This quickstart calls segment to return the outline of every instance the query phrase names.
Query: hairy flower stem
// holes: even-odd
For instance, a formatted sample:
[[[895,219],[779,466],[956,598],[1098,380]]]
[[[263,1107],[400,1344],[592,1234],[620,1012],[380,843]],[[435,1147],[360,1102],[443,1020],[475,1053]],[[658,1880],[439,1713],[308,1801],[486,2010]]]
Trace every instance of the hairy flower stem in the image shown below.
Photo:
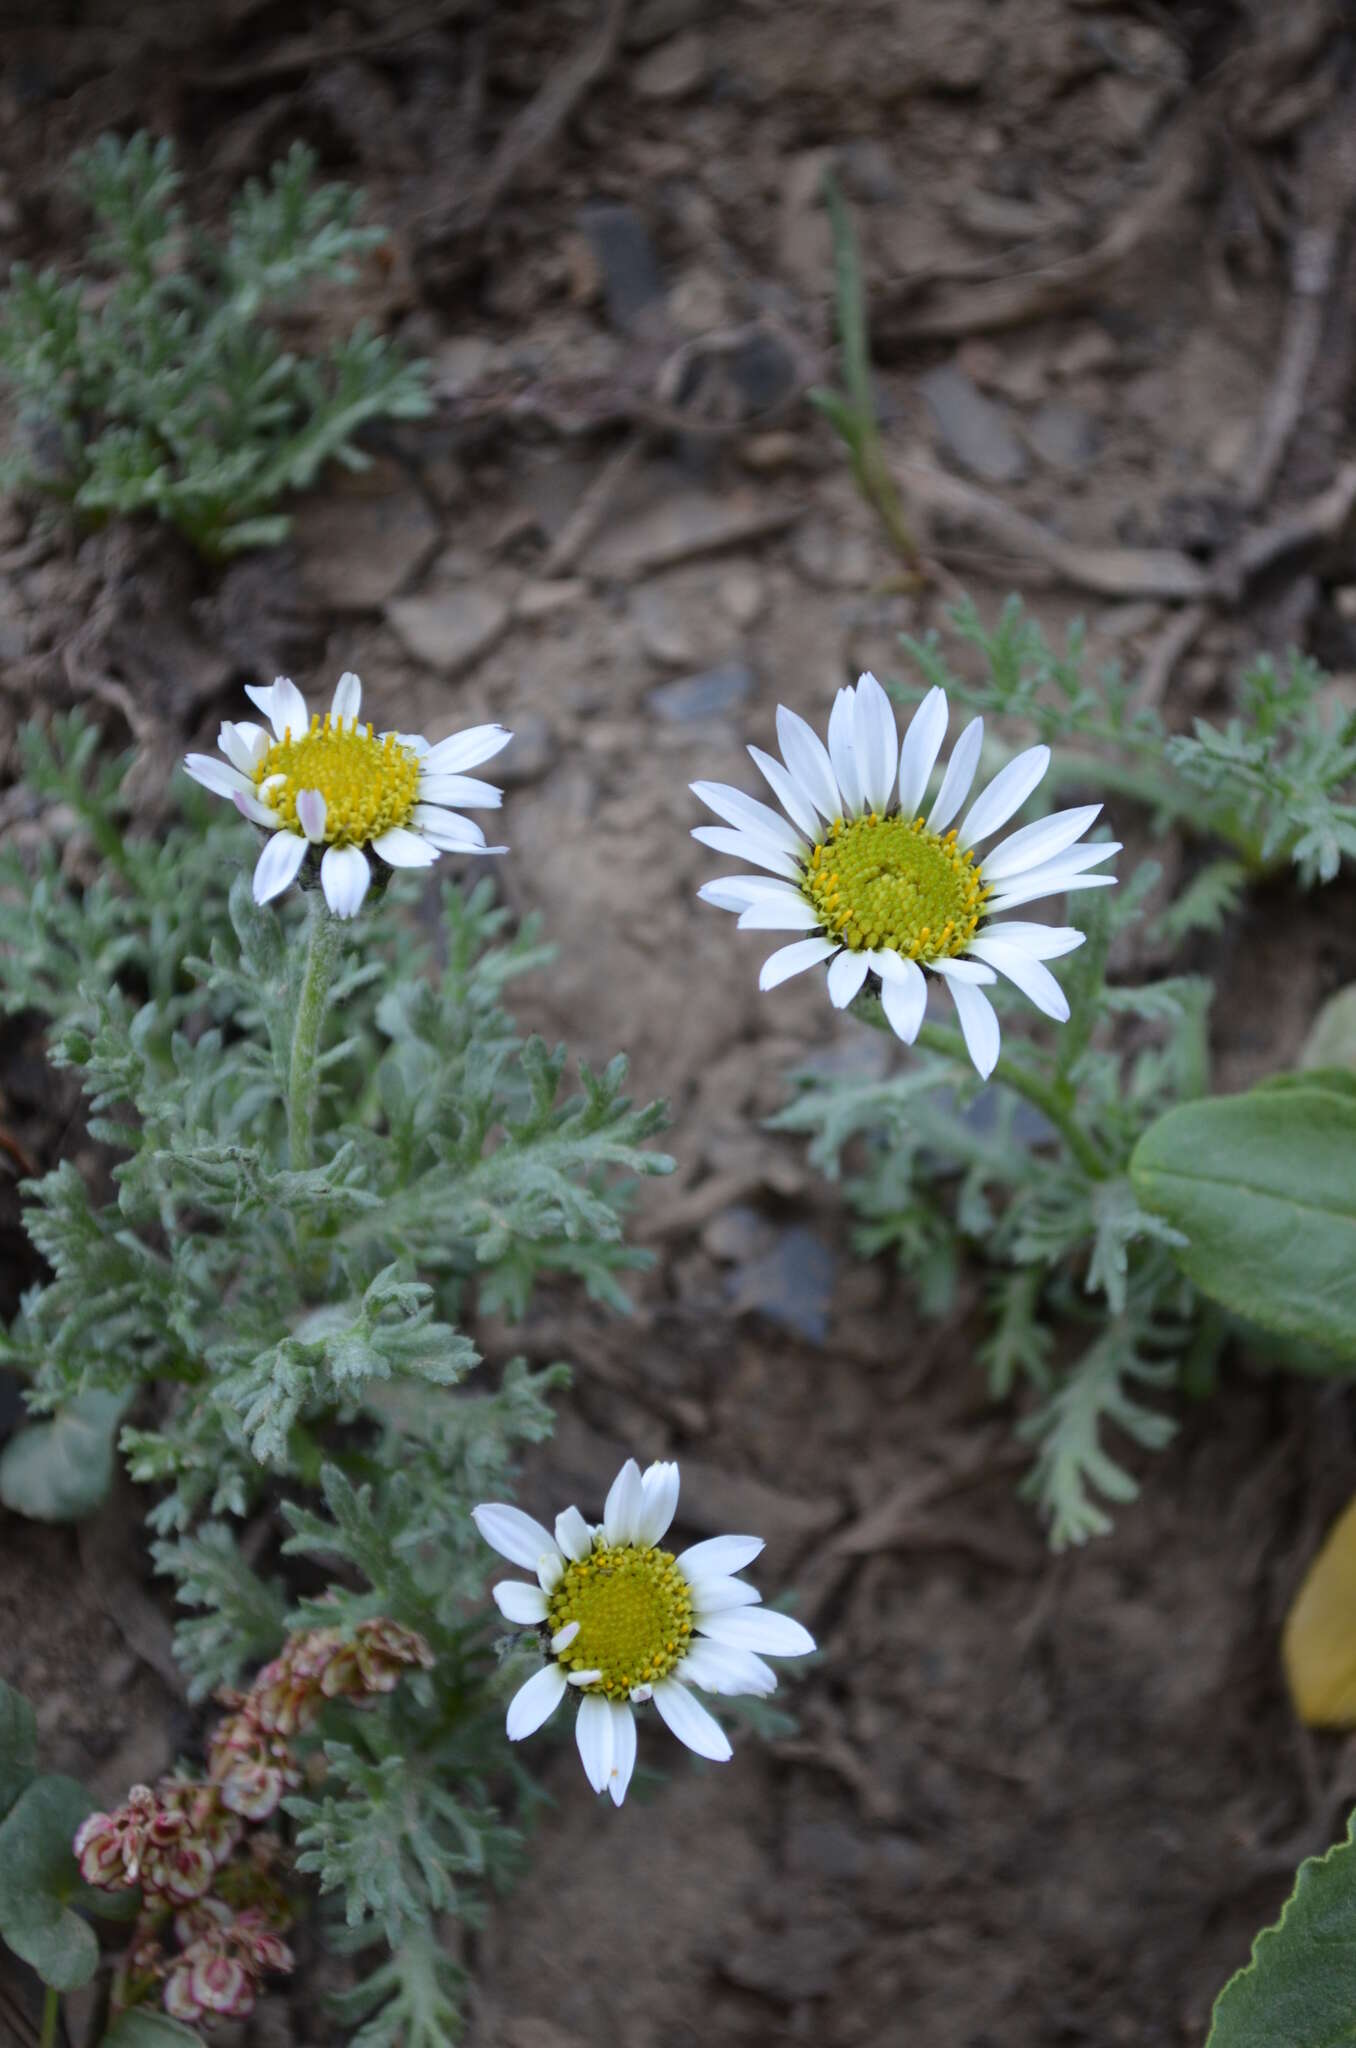
[[[292,1041],[287,1102],[290,1165],[294,1171],[304,1171],[312,1165],[313,1136],[318,1076],[318,1048],[330,989],[340,950],[339,924],[329,911],[319,889],[310,896],[305,960],[302,969]]]
[[[59,2013],[59,1993],[55,1988],[48,1986],[45,1993],[39,2041],[39,2048],[56,2048]]]
[[[1108,1165],[1072,1117],[1070,1104],[1062,1090],[1046,1082],[1006,1057],[1000,1056],[992,1077],[1025,1097],[1057,1129],[1072,1155],[1090,1178],[1101,1181],[1109,1176]],[[969,1055],[960,1032],[945,1026],[925,1023],[919,1031],[917,1043],[965,1065],[969,1063]]]

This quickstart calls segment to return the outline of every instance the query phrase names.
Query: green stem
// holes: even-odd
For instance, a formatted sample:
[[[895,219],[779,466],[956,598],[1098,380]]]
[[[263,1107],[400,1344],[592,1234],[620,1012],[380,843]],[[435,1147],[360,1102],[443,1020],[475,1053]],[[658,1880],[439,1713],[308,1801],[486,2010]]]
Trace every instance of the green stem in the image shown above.
[[[1060,1133],[1073,1156],[1091,1179],[1100,1180],[1108,1178],[1110,1168],[1071,1115],[1071,1105],[1064,1092],[1007,1058],[1000,1057],[991,1077],[1023,1095]],[[923,1024],[916,1042],[963,1064],[969,1064],[969,1055],[960,1031],[942,1025]]]
[[[302,969],[292,1041],[287,1102],[290,1165],[294,1171],[303,1171],[312,1165],[314,1121],[318,1080],[318,1049],[331,985],[340,950],[339,926],[318,890],[311,895],[305,958]]]
[[[46,1990],[44,2002],[39,2043],[39,2048],[56,2048],[59,2013],[59,1993],[55,1988],[49,1986]]]

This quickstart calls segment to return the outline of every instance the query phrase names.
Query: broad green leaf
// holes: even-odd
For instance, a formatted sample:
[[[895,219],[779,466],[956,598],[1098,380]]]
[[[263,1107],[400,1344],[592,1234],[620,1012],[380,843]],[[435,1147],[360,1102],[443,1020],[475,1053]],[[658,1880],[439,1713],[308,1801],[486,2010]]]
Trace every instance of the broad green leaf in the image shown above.
[[[0,1935],[12,1950],[35,1969],[44,1982],[58,1990],[71,1990],[87,1982],[98,1964],[98,1944],[93,1930],[66,1902],[82,1889],[79,1871],[71,1846],[76,1831],[94,1805],[80,1784],[63,1776],[45,1776],[30,1784],[0,1826]]]
[[[36,1774],[36,1725],[33,1711],[27,1699],[0,1680],[0,1820],[5,1815]]]
[[[202,2048],[201,2036],[153,2006],[142,2005],[123,2011],[102,2038],[99,2048]]]
[[[1356,1504],[1353,1500],[1335,1524],[1307,1572],[1287,1615],[1282,1636],[1282,1652],[1286,1675],[1297,1712],[1306,1725],[1324,1727],[1356,1727]]]
[[[1306,1340],[1356,1363],[1356,1094],[1326,1075],[1312,1077],[1310,1085],[1263,1086],[1244,1096],[1207,1098],[1172,1109],[1147,1129],[1131,1157],[1130,1176],[1140,1202],[1185,1234],[1188,1244],[1173,1251],[1179,1266],[1202,1292],[1270,1332]]]
[[[1356,1822],[1345,1843],[1303,1863],[1278,1923],[1257,1935],[1251,1961],[1228,1982],[1216,2002],[1206,2048],[1356,2048]]]
[[[106,1496],[113,1476],[113,1444],[117,1424],[127,1405],[128,1395],[96,1388],[78,1396],[49,1421],[36,1422],[18,1432],[0,1454],[0,1504],[34,1520],[57,1522],[78,1520],[94,1511]]]

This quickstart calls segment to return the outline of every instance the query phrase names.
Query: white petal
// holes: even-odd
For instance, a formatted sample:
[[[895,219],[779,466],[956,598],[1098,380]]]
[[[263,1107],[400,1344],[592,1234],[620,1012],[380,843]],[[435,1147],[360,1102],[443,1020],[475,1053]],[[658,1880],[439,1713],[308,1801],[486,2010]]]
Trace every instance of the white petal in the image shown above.
[[[632,1777],[636,1753],[636,1728],[634,1715],[628,1703],[609,1703],[609,1710],[613,1719],[613,1748],[612,1765],[607,1789],[616,1808],[622,1805]]]
[[[679,1467],[675,1461],[653,1463],[642,1475],[643,1503],[636,1541],[645,1547],[658,1544],[669,1528],[676,1512],[680,1487]]]
[[[532,1626],[542,1623],[547,1617],[547,1597],[539,1586],[518,1581],[502,1581],[492,1588],[493,1598],[500,1611],[509,1621],[522,1626]]]
[[[924,1019],[927,1002],[926,978],[916,962],[894,955],[900,966],[911,971],[905,976],[882,977],[882,1005],[891,1029],[904,1043],[913,1044]]]
[[[565,1562],[559,1551],[553,1546],[551,1550],[542,1554],[539,1558],[536,1567],[538,1581],[542,1589],[549,1597],[556,1589],[564,1576]]]
[[[633,1458],[628,1458],[610,1487],[604,1506],[603,1525],[609,1544],[629,1544],[635,1542],[644,1504],[644,1494],[639,1467]]]
[[[597,1668],[590,1669],[572,1670],[567,1675],[567,1682],[578,1688],[583,1688],[597,1683],[602,1679],[602,1671]]]
[[[1060,1022],[1067,1021],[1070,1014],[1068,1000],[1059,984],[1047,968],[1023,949],[984,935],[971,940],[970,951],[1005,975],[1043,1013]]]
[[[859,677],[854,708],[854,751],[866,805],[873,811],[884,812],[894,793],[900,761],[900,747],[895,717],[888,696],[872,673],[866,672]]]
[[[834,1006],[841,1009],[851,1003],[864,983],[868,970],[868,955],[845,948],[838,953],[829,967],[827,975],[828,992]]]
[[[502,801],[502,793],[491,784],[479,782],[476,778],[454,775],[436,775],[422,778],[418,786],[419,808],[434,806],[447,809],[451,814],[462,802],[472,803],[472,799],[464,798],[461,793],[469,786],[474,790],[493,791],[493,802],[475,801],[473,807],[499,808]]]
[[[672,1733],[693,1752],[710,1760],[720,1762],[728,1761],[733,1753],[727,1738],[717,1722],[693,1697],[684,1686],[670,1678],[654,1686],[653,1699],[656,1708]]]
[[[595,1793],[601,1793],[607,1785],[612,1769],[614,1740],[612,1719],[608,1702],[601,1696],[590,1696],[581,1700],[576,1720],[576,1742],[587,1779]]]
[[[945,830],[966,800],[982,750],[983,719],[976,717],[964,728],[954,748],[939,791],[926,821],[927,829],[938,832]]]
[[[795,858],[771,841],[722,826],[700,826],[692,830],[691,836],[700,843],[718,852],[765,869],[788,879],[797,880],[802,871]]]
[[[676,1561],[684,1576],[695,1589],[702,1577],[720,1577],[740,1571],[757,1558],[765,1547],[763,1539],[747,1535],[724,1535],[702,1540],[680,1554]]]
[[[421,774],[419,785],[419,796],[428,802],[470,808],[501,808],[503,801],[503,792],[498,786],[471,776],[452,774],[431,775]]]
[[[308,850],[308,842],[302,835],[280,829],[267,841],[260,855],[253,874],[253,894],[255,902],[262,905],[272,900],[290,885],[300,868]]]
[[[232,723],[224,720],[218,734],[218,747],[227,757],[231,764],[245,774],[253,785],[255,770],[267,753],[271,744],[269,735],[264,728],[251,722]]]
[[[550,1637],[550,1647],[553,1654],[558,1657],[575,1641],[581,1631],[581,1624],[576,1620],[568,1623]]]
[[[552,1661],[534,1674],[515,1694],[509,1705],[506,1721],[506,1730],[509,1740],[518,1741],[528,1737],[544,1724],[559,1704],[566,1690],[565,1676],[560,1665]]]
[[[345,672],[340,678],[333,697],[330,716],[333,721],[349,725],[356,724],[361,706],[361,681],[354,672]]]
[[[279,819],[277,813],[251,795],[236,790],[232,796],[233,804],[240,814],[251,822],[275,829],[279,829]]]
[[[1050,762],[1050,748],[1039,744],[1019,754],[997,774],[973,804],[962,822],[957,841],[958,847],[963,851],[994,832],[1016,813],[1044,777]]]
[[[966,983],[970,985],[992,985],[996,979],[994,971],[980,963],[953,957],[945,957],[928,962],[933,971],[951,981]]]
[[[739,930],[786,931],[817,931],[822,923],[821,913],[796,891],[785,897],[766,897],[750,905],[739,915],[738,926]]]
[[[916,709],[905,734],[899,765],[899,800],[901,815],[910,820],[919,814],[924,796],[946,733],[949,715],[948,701],[944,689],[935,685]]]
[[[245,685],[245,693],[268,720],[278,741],[283,741],[289,731],[294,739],[300,739],[309,731],[310,719],[305,699],[292,681],[285,677],[278,677],[270,687]]]
[[[1069,848],[1095,820],[1103,809],[1101,803],[1058,811],[1019,830],[1002,841],[983,860],[979,870],[986,883],[1017,876],[1024,870],[1037,867]]]
[[[764,992],[772,990],[790,978],[816,965],[838,950],[837,942],[823,937],[809,937],[775,951],[763,964],[759,978],[759,989]]]
[[[479,851],[485,849],[485,834],[478,824],[451,811],[429,803],[417,803],[410,812],[410,825],[442,851]]]
[[[794,1656],[812,1653],[816,1646],[809,1632],[790,1616],[759,1607],[732,1610],[698,1620],[696,1625],[701,1635],[725,1646],[773,1656]]]
[[[828,749],[831,765],[841,793],[841,813],[848,816],[856,816],[865,809],[861,776],[855,749],[855,692],[850,686],[838,690],[830,716],[828,730]]]
[[[768,782],[788,816],[808,840],[815,841],[820,837],[821,826],[814,804],[782,763],[756,746],[749,745],[748,753]]]
[[[1011,887],[985,905],[986,912],[997,913],[1056,895],[1114,885],[1118,878],[1113,875],[1082,874],[1055,865],[1015,879]]]
[[[717,908],[739,914],[755,902],[784,891],[799,895],[799,891],[782,881],[769,876],[734,876],[713,879],[697,891],[698,899]]]
[[[709,1693],[724,1696],[754,1695],[767,1697],[777,1689],[776,1673],[752,1652],[720,1645],[704,1637],[697,1637],[677,1667],[675,1676]]]
[[[761,1597],[757,1589],[741,1578],[730,1575],[722,1577],[704,1577],[699,1586],[693,1588],[693,1605],[695,1614],[702,1615],[759,1604]]]
[[[183,765],[190,777],[216,794],[230,798],[238,794],[254,795],[254,781],[227,762],[212,756],[193,753],[185,757]]]
[[[842,800],[829,755],[823,743],[803,718],[786,706],[779,706],[776,715],[777,734],[783,758],[800,788],[807,794],[823,817],[830,821],[842,815]]]
[[[593,1547],[593,1531],[576,1506],[572,1505],[557,1515],[555,1523],[555,1540],[565,1557],[574,1561],[581,1561],[591,1555]]]
[[[420,833],[398,826],[387,830],[370,841],[371,847],[388,865],[398,868],[416,868],[430,866],[436,862],[440,850],[431,839]]]
[[[321,885],[329,908],[338,919],[351,919],[357,915],[365,898],[371,879],[371,870],[367,859],[361,850],[354,846],[332,846],[327,848],[321,862]]]
[[[912,987],[916,963],[907,956],[890,949],[875,949],[866,954],[870,967],[885,981],[892,981]]]
[[[559,1556],[557,1545],[545,1527],[516,1506],[500,1503],[485,1503],[472,1508],[472,1517],[481,1536],[496,1552],[522,1568],[536,1571],[542,1555]]]
[[[1039,923],[1013,920],[993,922],[985,920],[983,935],[1018,947],[1031,957],[1040,960],[1056,958],[1071,952],[1084,943],[1087,935],[1079,928],[1049,926]]]
[[[299,791],[296,800],[296,812],[298,821],[308,840],[313,844],[322,842],[324,838],[327,810],[326,799],[321,791],[313,788]]]
[[[728,785],[699,780],[690,785],[693,794],[720,818],[739,829],[778,846],[784,851],[798,857],[809,853],[805,841],[792,824],[769,806]]]
[[[422,756],[421,769],[424,774],[447,774],[460,773],[480,765],[497,755],[513,738],[512,732],[497,724],[484,724],[450,736],[432,747]]]
[[[946,977],[955,1003],[964,1040],[976,1069],[982,1078],[987,1079],[997,1063],[1001,1039],[999,1022],[991,1004],[979,986],[949,973]],[[947,962],[947,967],[954,967],[955,962]]]

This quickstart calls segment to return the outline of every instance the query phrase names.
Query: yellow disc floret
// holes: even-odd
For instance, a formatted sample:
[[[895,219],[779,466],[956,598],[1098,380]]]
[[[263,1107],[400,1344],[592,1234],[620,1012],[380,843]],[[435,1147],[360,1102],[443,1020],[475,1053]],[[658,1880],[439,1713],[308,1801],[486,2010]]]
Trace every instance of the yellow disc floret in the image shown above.
[[[624,1701],[636,1687],[651,1686],[669,1675],[687,1652],[693,1633],[692,1593],[671,1552],[632,1545],[608,1546],[599,1539],[592,1554],[581,1561],[569,1561],[548,1603],[548,1623],[553,1636],[577,1622],[579,1631],[560,1653],[560,1661],[569,1671],[598,1671],[601,1676],[581,1690]]]
[[[295,804],[299,792],[317,789],[326,801],[324,839],[327,843],[364,845],[391,828],[406,825],[418,799],[419,761],[414,751],[390,734],[378,739],[371,728],[327,716],[312,716],[310,731],[295,739],[289,727],[283,740],[272,744],[254,772],[258,794],[277,814],[282,828],[301,831]]]
[[[921,817],[872,814],[832,824],[823,841],[813,847],[801,886],[805,896],[819,914],[825,933],[853,951],[883,950],[922,962],[959,955],[976,933],[987,893],[970,850],[959,850],[954,829],[942,835],[928,830]]]

